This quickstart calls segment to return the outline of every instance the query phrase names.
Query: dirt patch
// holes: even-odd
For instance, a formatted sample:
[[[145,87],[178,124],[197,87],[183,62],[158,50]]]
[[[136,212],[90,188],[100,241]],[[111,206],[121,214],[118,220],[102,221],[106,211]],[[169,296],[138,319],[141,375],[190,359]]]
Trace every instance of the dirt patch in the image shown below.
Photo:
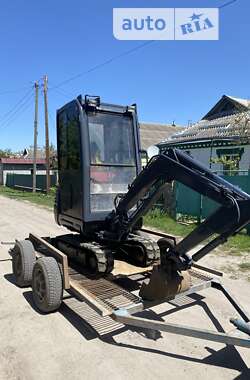
[[[232,279],[243,279],[249,282],[250,278],[250,253],[240,252],[236,254],[232,252],[223,251],[223,245],[220,249],[216,249],[213,253],[204,258],[201,263],[215,269],[223,272],[227,276]]]

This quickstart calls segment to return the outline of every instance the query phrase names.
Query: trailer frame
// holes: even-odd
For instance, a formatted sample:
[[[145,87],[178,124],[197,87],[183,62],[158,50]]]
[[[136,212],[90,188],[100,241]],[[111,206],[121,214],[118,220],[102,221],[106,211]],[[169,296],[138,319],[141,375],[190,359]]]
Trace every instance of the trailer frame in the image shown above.
[[[196,338],[231,345],[250,348],[250,318],[249,314],[232,294],[222,283],[219,277],[222,277],[222,273],[206,267],[194,264],[195,269],[191,269],[191,276],[204,279],[190,287],[190,289],[173,297],[158,301],[146,301],[129,291],[120,287],[113,280],[120,277],[110,275],[105,278],[90,278],[80,273],[69,265],[67,256],[54,246],[45,238],[41,238],[34,234],[30,234],[28,239],[32,242],[36,250],[37,257],[46,256],[54,257],[60,266],[63,280],[63,287],[68,293],[85,302],[102,317],[109,316],[115,321],[128,326],[132,326],[155,331],[163,331],[168,333]],[[134,315],[143,311],[164,303],[176,301],[182,297],[197,293],[207,288],[212,288],[221,292],[237,312],[241,319],[233,318],[230,320],[236,327],[233,333],[223,333],[221,332],[165,322],[149,320]],[[110,294],[113,299],[117,298],[120,302],[108,301],[101,296],[103,293]],[[138,276],[146,276],[147,272],[138,272]]]

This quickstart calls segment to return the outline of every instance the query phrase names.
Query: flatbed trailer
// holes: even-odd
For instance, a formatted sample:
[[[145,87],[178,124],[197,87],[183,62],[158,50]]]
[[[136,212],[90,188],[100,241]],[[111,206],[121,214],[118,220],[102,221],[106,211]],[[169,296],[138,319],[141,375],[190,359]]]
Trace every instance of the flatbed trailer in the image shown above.
[[[186,291],[175,296],[158,301],[147,301],[142,299],[139,295],[139,289],[142,283],[150,279],[152,271],[152,267],[144,268],[140,268],[116,261],[114,271],[104,276],[97,276],[85,273],[76,265],[68,262],[68,257],[52,244],[53,239],[40,237],[31,233],[28,239],[33,245],[35,249],[36,258],[47,257],[53,257],[57,262],[61,270],[63,285],[63,290],[80,301],[84,301],[90,308],[100,316],[99,323],[99,328],[102,324],[102,320],[107,327],[107,318],[116,322],[121,325],[132,326],[145,329],[152,332],[162,331],[174,334],[180,335],[232,345],[250,348],[250,316],[228,290],[224,286],[221,281],[222,273],[209,268],[194,264],[192,268],[189,272],[191,277],[191,287]],[[209,288],[211,288],[221,292],[227,299],[236,311],[240,318],[230,320],[237,328],[234,332],[226,333],[160,321],[143,318],[138,315],[145,310],[149,310],[154,307],[164,303],[178,303],[187,296],[190,296]],[[154,233],[156,232],[145,230],[146,232]],[[122,265],[122,269],[118,267]]]

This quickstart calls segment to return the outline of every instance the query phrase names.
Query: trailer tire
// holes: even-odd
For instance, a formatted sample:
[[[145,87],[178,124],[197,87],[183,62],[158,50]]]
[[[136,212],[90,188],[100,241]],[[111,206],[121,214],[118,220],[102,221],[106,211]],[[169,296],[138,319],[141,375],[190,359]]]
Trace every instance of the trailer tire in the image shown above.
[[[62,301],[63,289],[63,284],[61,271],[57,262],[53,257],[43,257],[38,260],[34,266],[33,270],[32,281],[32,289],[34,302],[39,311],[45,313],[49,313],[57,310],[60,306]]]
[[[19,287],[26,287],[31,285],[32,281],[32,275],[34,264],[35,266],[36,258],[34,247],[30,240],[25,240],[23,241],[17,241],[12,251],[12,265],[13,273],[15,277],[16,283]]]

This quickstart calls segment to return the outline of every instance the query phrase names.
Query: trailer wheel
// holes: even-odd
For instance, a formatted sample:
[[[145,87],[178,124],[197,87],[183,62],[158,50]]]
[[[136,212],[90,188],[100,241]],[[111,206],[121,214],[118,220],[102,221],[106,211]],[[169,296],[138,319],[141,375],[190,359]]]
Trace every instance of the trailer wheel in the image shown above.
[[[56,260],[52,257],[44,257],[37,260],[37,261],[33,269],[32,282],[33,299],[36,306],[41,312],[45,313],[49,313],[57,310],[60,306],[62,301],[63,287],[62,277],[60,269]]]
[[[31,285],[32,281],[32,273],[36,260],[35,252],[33,244],[28,240],[22,241],[17,241],[12,251],[12,265],[13,273],[15,277],[17,285],[21,287],[25,287]]]

